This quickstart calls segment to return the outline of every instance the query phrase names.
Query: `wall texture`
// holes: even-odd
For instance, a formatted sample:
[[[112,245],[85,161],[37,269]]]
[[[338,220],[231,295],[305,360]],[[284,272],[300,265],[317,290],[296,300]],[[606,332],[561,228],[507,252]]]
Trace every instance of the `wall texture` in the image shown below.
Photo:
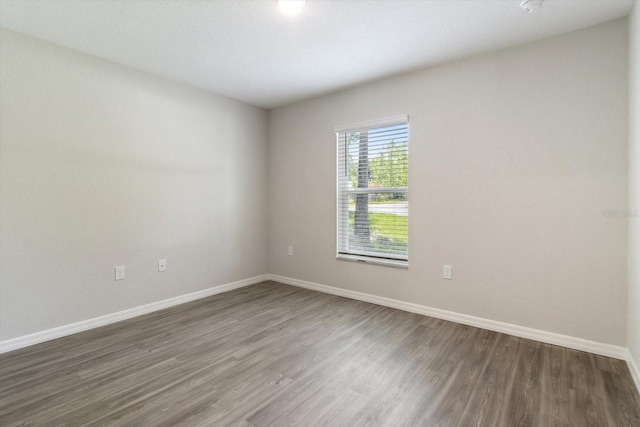
[[[0,33],[0,173],[0,233],[1,237],[0,292],[0,341],[267,273],[267,145],[267,113],[255,107],[204,92],[5,30]],[[114,282],[113,266],[126,265],[127,279]],[[167,258],[169,271],[157,273],[157,260]]]
[[[270,273],[601,342],[624,346],[627,338],[627,219],[608,213],[626,208],[628,195],[627,20],[622,19],[525,46],[492,53],[355,88],[271,111],[269,137]],[[410,268],[406,270],[335,260],[335,126],[407,113],[410,117]],[[442,264],[453,265],[453,281],[441,280]],[[287,244],[295,246],[294,256],[287,256]]]
[[[629,102],[629,210],[628,263],[629,290],[628,307],[628,322],[627,345],[637,367],[640,367],[640,5],[636,2],[629,19],[630,24],[629,33]]]

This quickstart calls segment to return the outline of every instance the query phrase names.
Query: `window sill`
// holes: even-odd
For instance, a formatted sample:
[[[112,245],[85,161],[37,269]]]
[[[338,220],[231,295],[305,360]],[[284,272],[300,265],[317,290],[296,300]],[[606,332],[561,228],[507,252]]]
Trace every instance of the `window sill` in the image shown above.
[[[335,259],[346,261],[362,263],[379,265],[397,268],[404,269],[408,269],[408,261],[396,260],[387,260],[364,256],[342,254],[338,254]]]

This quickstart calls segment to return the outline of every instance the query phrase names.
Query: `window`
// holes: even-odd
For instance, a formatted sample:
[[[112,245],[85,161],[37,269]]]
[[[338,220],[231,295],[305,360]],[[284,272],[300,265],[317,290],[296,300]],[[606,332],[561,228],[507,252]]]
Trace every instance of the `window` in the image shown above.
[[[335,128],[337,139],[338,182],[337,207],[337,257],[341,259],[385,264],[404,267],[408,265],[408,116],[398,116],[390,118],[356,125]]]

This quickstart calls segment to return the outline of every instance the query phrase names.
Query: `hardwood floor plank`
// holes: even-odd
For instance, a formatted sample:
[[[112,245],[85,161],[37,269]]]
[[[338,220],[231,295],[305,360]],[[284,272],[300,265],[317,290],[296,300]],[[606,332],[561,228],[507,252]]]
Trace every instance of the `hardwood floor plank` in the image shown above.
[[[483,426],[498,425],[498,420],[506,409],[507,396],[501,395],[507,388],[516,361],[515,356],[517,348],[510,336],[495,333],[495,343],[485,356],[485,365],[471,394],[460,421],[460,425],[477,426]]]
[[[506,407],[505,417],[501,420],[504,425],[541,425],[540,415],[541,399],[542,395],[541,391],[542,353],[543,344],[531,341],[521,343],[516,356],[518,362],[514,367],[512,374],[513,379]]]
[[[568,393],[565,391],[569,390],[568,381],[568,377],[563,373],[567,372],[567,352],[559,347],[547,345],[543,348],[544,357],[543,372],[541,379],[541,383],[543,396],[541,402],[541,418],[543,422],[550,426],[565,426],[570,425],[570,415],[567,409],[570,405]]]
[[[380,425],[407,426],[640,426],[640,400],[625,362],[344,298],[268,281],[89,331],[0,355],[0,424],[4,426],[38,425],[101,426],[271,426]]]

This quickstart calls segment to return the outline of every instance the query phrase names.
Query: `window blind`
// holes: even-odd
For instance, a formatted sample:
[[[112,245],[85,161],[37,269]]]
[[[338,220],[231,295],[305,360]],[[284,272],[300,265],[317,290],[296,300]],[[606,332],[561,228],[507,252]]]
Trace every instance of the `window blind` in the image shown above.
[[[363,261],[373,261],[394,263],[405,265],[408,261],[408,217],[409,213],[408,180],[409,133],[407,116],[397,116],[387,119],[336,128],[338,172],[337,219],[337,245],[338,257],[354,258]]]

